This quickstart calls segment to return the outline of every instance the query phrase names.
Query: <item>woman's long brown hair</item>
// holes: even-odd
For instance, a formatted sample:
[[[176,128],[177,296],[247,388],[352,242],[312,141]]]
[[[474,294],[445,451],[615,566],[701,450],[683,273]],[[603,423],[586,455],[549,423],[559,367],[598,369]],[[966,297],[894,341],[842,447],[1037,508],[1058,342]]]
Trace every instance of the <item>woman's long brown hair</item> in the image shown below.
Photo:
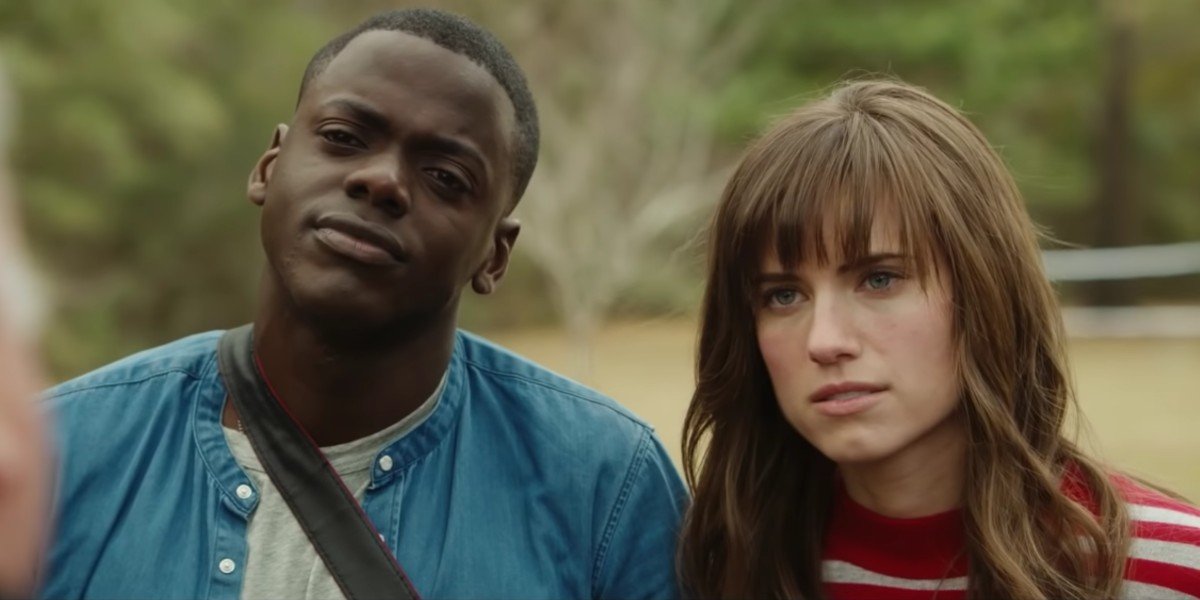
[[[834,465],[787,424],[778,406],[757,344],[753,285],[766,250],[774,250],[788,269],[808,258],[827,261],[824,236],[850,260],[866,254],[875,214],[894,216],[899,224],[901,245],[927,269],[945,269],[954,299],[954,338],[968,448],[962,503],[969,564],[968,598],[1111,599],[1119,594],[1130,536],[1128,515],[1103,466],[1083,454],[1064,434],[1064,418],[1075,400],[1067,366],[1061,313],[1041,263],[1037,233],[1011,175],[977,128],[957,111],[921,89],[889,80],[844,83],[828,96],[795,110],[750,146],[725,189],[710,230],[708,269],[699,341],[696,389],[685,420],[683,448],[684,472],[695,498],[685,521],[678,565],[687,594],[705,598],[822,598],[821,565],[823,539],[834,491]],[[1074,477],[1091,492],[1096,513],[1063,494],[1062,478]]]

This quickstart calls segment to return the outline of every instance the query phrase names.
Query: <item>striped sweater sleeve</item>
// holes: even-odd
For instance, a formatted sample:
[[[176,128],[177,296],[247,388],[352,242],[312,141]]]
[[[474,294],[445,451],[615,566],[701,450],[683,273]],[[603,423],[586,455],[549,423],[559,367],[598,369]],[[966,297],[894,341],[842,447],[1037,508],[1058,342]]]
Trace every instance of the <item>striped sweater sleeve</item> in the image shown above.
[[[1126,498],[1132,527],[1132,541],[1126,569],[1124,597],[1131,599],[1152,598],[1175,599],[1200,599],[1200,509],[1140,485],[1126,478],[1118,477],[1115,482]]]
[[[959,530],[961,514],[956,511],[917,519],[890,519],[870,512],[847,498],[842,490],[827,539],[822,574],[826,594],[832,599],[875,598],[882,600],[959,600],[965,597],[968,586],[966,561],[961,552],[964,541]],[[1200,600],[1200,509],[1118,475],[1113,480],[1127,505],[1131,523],[1131,542],[1121,597],[1126,600]],[[1063,486],[1069,495],[1090,506],[1090,494],[1067,483]]]

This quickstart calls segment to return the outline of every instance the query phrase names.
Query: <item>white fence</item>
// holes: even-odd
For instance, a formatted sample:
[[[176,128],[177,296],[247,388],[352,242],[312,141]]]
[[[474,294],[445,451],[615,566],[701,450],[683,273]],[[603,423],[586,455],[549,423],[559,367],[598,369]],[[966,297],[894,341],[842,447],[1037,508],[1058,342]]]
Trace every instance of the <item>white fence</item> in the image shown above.
[[[1051,279],[1058,281],[1085,281],[1129,279],[1200,274],[1200,242],[1117,248],[1062,250],[1043,250],[1044,265]]]
[[[1066,250],[1049,250],[1042,252],[1048,276],[1054,281],[1097,281],[1179,276],[1200,274],[1200,241],[1175,244],[1118,248]],[[1068,331],[1073,337],[1125,337],[1200,338],[1200,297],[1194,305],[1172,306],[1087,307],[1065,307],[1064,317]]]

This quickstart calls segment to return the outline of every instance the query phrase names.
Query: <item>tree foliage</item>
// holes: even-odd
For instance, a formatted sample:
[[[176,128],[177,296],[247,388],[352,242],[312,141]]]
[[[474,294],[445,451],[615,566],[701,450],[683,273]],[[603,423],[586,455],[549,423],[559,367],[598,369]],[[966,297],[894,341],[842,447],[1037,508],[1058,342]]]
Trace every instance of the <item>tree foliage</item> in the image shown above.
[[[527,69],[542,110],[547,144],[521,214],[527,223],[510,276],[498,297],[467,305],[465,323],[475,326],[566,320],[582,306],[597,320],[617,309],[650,312],[686,309],[696,301],[698,260],[679,260],[678,247],[697,236],[724,173],[748,137],[783,112],[847,75],[890,74],[929,88],[970,114],[1013,166],[1036,217],[1062,239],[1087,245],[1095,240],[1107,49],[1111,2],[1012,0],[809,0],[798,2],[575,0],[448,0],[441,5],[467,14],[496,31]],[[331,36],[392,3],[319,0],[73,0],[69,2],[17,0],[0,3],[0,48],[18,87],[22,110],[15,158],[25,217],[37,259],[57,293],[57,311],[47,336],[47,352],[56,375],[72,375],[143,347],[196,331],[232,325],[250,319],[262,260],[257,238],[257,211],[244,200],[245,178],[276,124],[289,119],[302,69],[313,52]],[[1128,161],[1130,198],[1139,217],[1131,243],[1200,239],[1200,38],[1194,35],[1200,4],[1178,0],[1127,2],[1132,34]],[[1179,298],[1178,284],[1156,283],[1146,290]]]

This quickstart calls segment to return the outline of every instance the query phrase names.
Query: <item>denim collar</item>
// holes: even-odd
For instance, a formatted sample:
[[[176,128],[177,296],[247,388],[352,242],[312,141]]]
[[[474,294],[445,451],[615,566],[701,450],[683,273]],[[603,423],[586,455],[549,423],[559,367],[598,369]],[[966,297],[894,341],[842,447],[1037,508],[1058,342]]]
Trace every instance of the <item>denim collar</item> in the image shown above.
[[[257,505],[259,491],[251,479],[236,461],[228,446],[221,421],[227,389],[219,373],[216,348],[218,338],[214,338],[211,354],[201,369],[192,427],[200,455],[214,481],[222,493],[224,503],[236,513],[247,518]],[[448,436],[458,422],[458,416],[466,399],[466,374],[462,333],[458,331],[440,401],[434,411],[417,427],[385,446],[377,455],[372,467],[370,488],[374,489],[387,484],[399,473],[428,454]],[[238,497],[237,488],[246,484],[255,492],[245,499]],[[386,455],[391,458],[389,470],[383,470],[380,459]]]

